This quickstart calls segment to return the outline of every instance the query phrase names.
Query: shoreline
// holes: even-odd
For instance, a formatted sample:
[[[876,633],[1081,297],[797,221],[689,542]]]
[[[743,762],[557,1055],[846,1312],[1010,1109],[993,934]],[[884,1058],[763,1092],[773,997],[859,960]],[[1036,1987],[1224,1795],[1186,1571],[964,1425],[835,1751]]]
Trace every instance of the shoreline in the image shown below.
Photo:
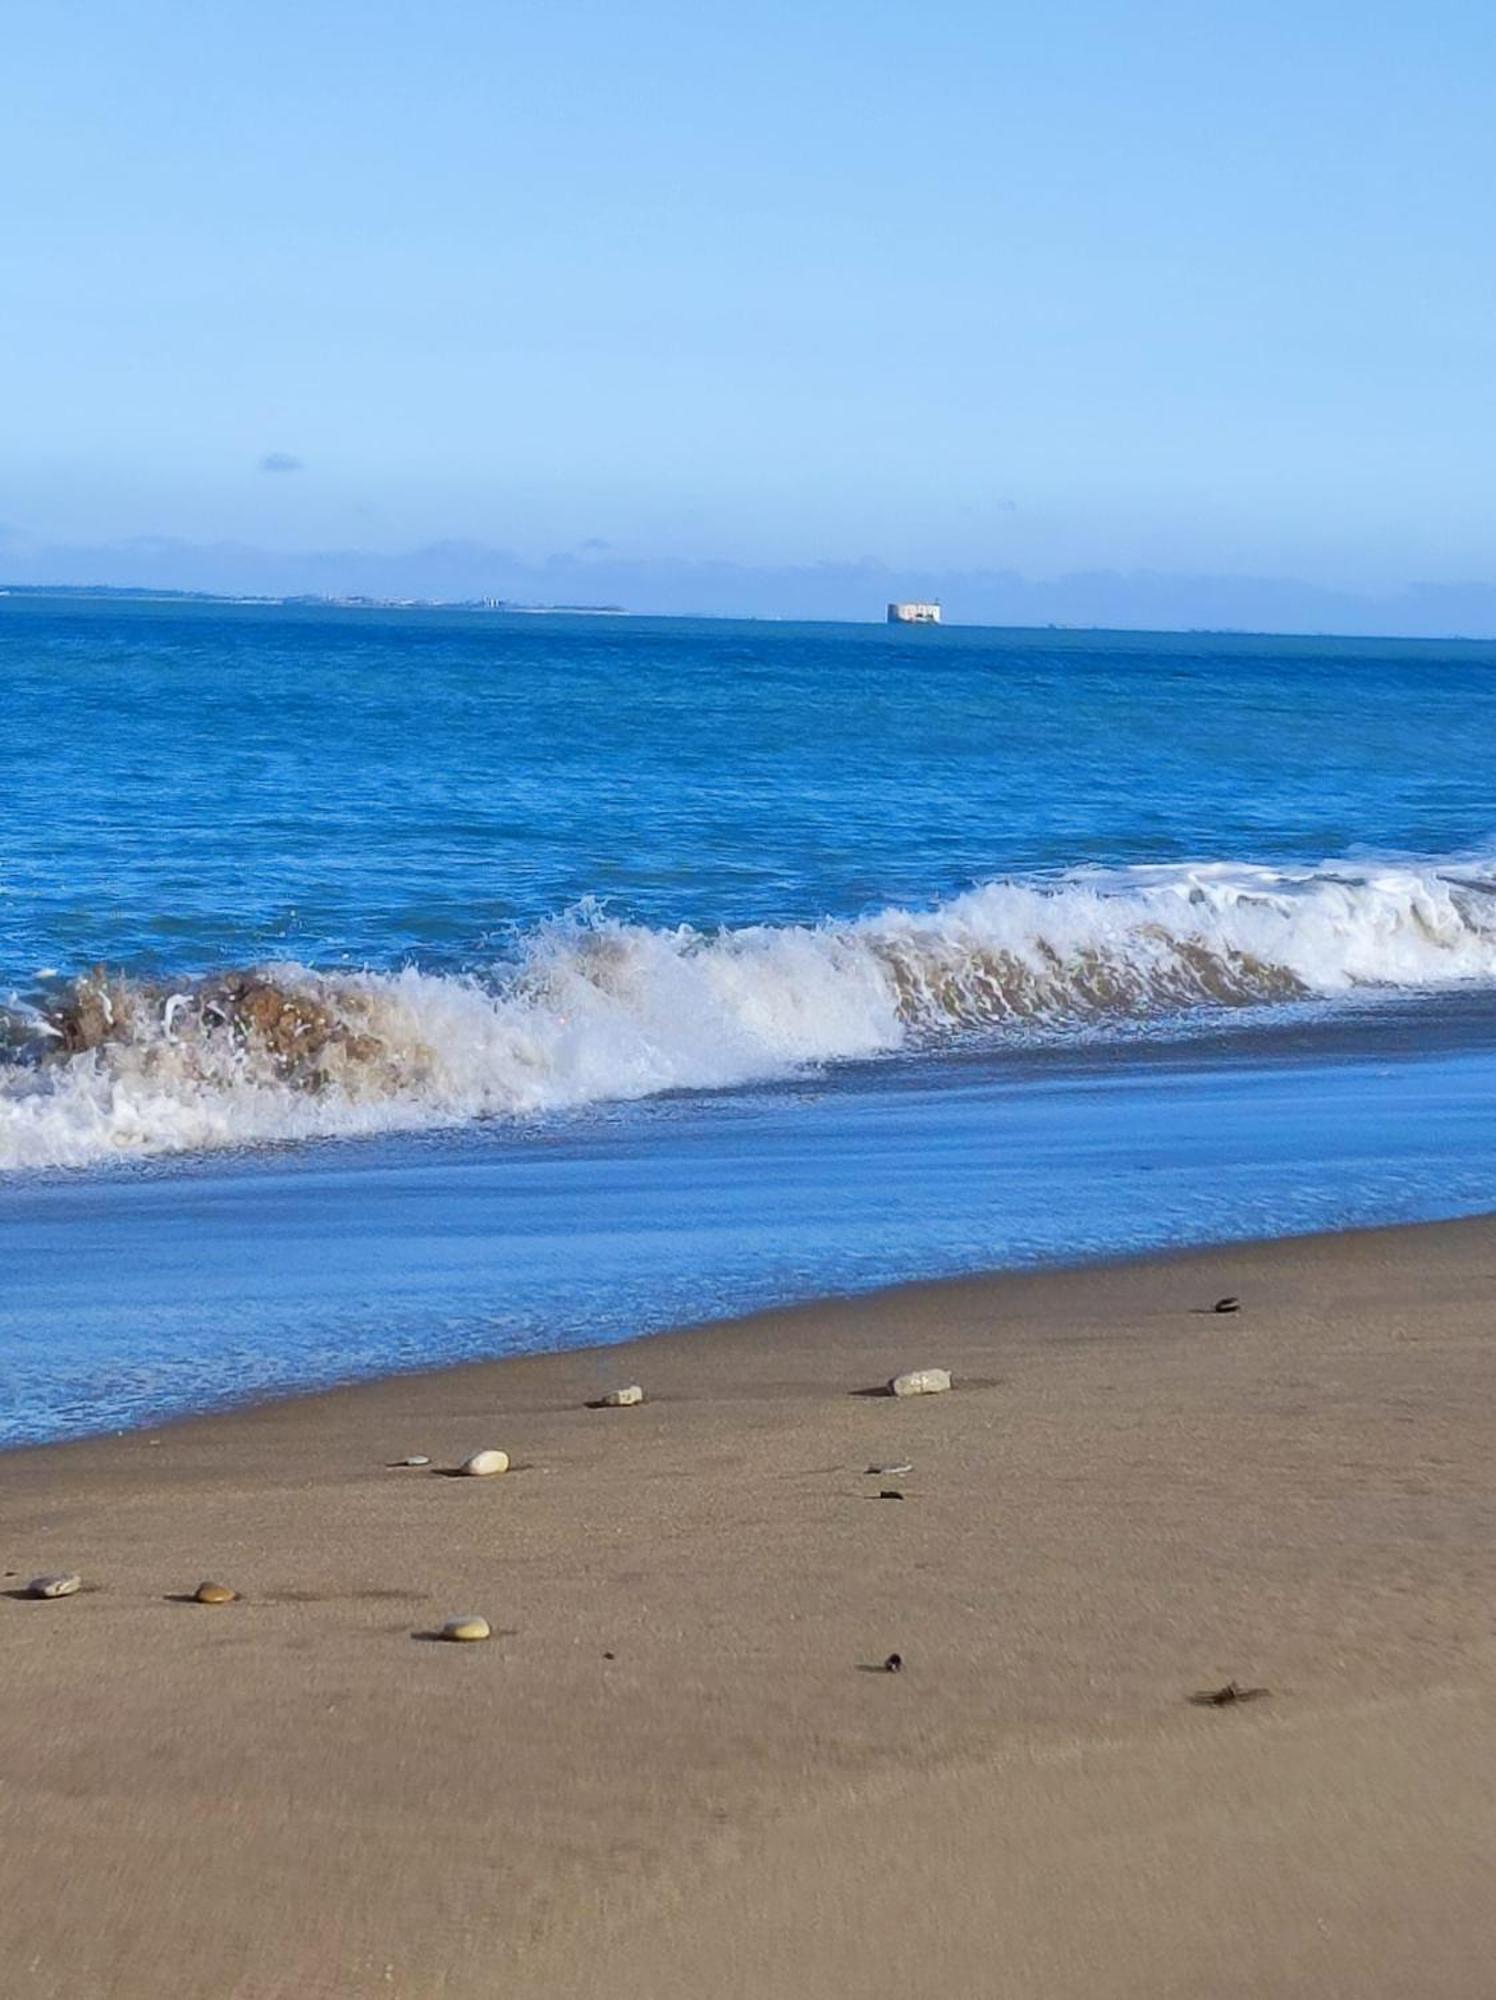
[[[1140,1267],[1169,1267],[1327,1241],[1379,1238],[1488,1223],[1496,1230],[1495,1209],[1417,1221],[1396,1221],[1183,1244],[1040,1261],[874,1283],[863,1289],[824,1292],[650,1329],[615,1340],[493,1354],[355,1375],[331,1382],[262,1393],[255,1390],[196,1408],[168,1410],[153,1418],[50,1438],[0,1441],[0,1468],[14,1458],[90,1448],[149,1435],[163,1437],[201,1425],[216,1425],[393,1389],[396,1385],[438,1384],[519,1366],[597,1360],[605,1388],[628,1369],[628,1358],[667,1343],[707,1342],[724,1331],[752,1335],[752,1330],[873,1305],[895,1306],[904,1298],[920,1311],[945,1294],[981,1293]]]
[[[1272,1246],[1310,1243],[1326,1238],[1381,1235],[1496,1220],[1496,1211],[1412,1223],[1398,1222],[1206,1242],[1017,1265],[876,1283],[864,1289],[827,1292],[651,1329],[616,1340],[496,1354],[359,1375],[324,1384],[263,1394],[253,1391],[194,1409],[174,1410],[124,1426],[108,1426],[59,1437],[0,1442],[0,1466],[19,1455],[61,1452],[149,1435],[165,1437],[201,1424],[215,1424],[387,1389],[400,1383],[416,1385],[473,1377],[518,1364],[619,1356],[619,1368],[603,1371],[609,1378],[627,1370],[628,1358],[665,1343],[706,1341],[721,1330],[748,1330],[763,1322],[789,1322],[855,1306],[907,1297],[919,1305],[925,1293],[987,1291],[1010,1282],[1037,1281],[1145,1265],[1169,1265]]]
[[[304,1995],[837,1995],[1484,1994],[1496,1920],[1488,1907],[1490,1716],[1496,1682],[1488,1571],[1496,1530],[1496,1217],[1477,1217],[908,1284],[587,1348],[472,1362],[0,1454],[5,1589],[0,1628],[13,1698],[0,1713],[0,1850],[13,1891],[0,1909],[0,1950],[17,1996],[265,2000]],[[511,1474],[470,1482],[387,1468],[412,1451],[446,1466],[489,1444],[512,1452]],[[904,1367],[950,1366],[956,1392],[904,1403],[868,1392]],[[1272,1693],[1238,1714],[1194,1708],[1190,1694],[1233,1679]],[[488,1646],[426,1645],[420,1636],[467,1610],[491,1619]],[[75,1569],[85,1590],[58,1605],[17,1600],[27,1575]],[[175,1601],[211,1575],[243,1592],[220,1610]],[[589,1410],[589,1399],[636,1379],[649,1399],[636,1410]]]

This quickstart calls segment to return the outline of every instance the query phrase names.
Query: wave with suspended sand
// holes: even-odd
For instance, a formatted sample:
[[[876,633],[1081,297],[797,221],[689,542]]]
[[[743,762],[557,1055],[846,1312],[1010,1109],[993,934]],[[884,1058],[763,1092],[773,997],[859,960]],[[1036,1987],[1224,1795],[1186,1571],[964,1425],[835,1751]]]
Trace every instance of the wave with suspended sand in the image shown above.
[[[1146,1024],[1164,1030],[1215,1010],[1312,1002],[1363,990],[1412,992],[1496,981],[1496,857],[1453,862],[1339,863],[1296,869],[1217,863],[1079,871],[1044,879],[994,881],[927,909],[892,907],[855,920],[709,931],[635,926],[588,907],[528,932],[511,957],[481,972],[324,971],[289,963],[157,981],[95,971],[14,999],[0,1018],[0,1170],[82,1165],[117,1158],[512,1119],[683,1089],[732,1088],[823,1065],[944,1044],[975,1031],[1026,1042]]]

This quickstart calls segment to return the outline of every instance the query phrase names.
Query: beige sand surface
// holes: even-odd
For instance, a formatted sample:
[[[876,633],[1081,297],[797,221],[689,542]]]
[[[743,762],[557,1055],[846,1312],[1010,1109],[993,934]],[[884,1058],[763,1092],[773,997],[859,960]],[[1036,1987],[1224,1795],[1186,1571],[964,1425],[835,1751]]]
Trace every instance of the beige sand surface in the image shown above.
[[[11,1591],[42,1570],[80,1570],[86,1592],[55,1604],[0,1597],[0,1993],[7,2000],[313,2000],[340,1995],[919,2000],[924,1996],[1491,1996],[1496,1966],[1496,1224],[1484,1221],[1214,1252],[1102,1270],[957,1282],[779,1313],[603,1352],[540,1357],[379,1384],[147,1434],[0,1457],[0,1559]],[[487,1443],[508,1448],[518,1469],[489,1481],[383,1468],[411,1451],[448,1465]],[[907,1402],[853,1393],[925,1362],[955,1371],[953,1394]],[[467,1609],[490,1618],[494,1640],[463,1647],[416,1636]],[[1187,1696],[1230,1677],[1273,1690],[1246,1707],[1199,1709]],[[639,1410],[589,1411],[587,1397],[637,1378],[651,1397]],[[173,1600],[209,1576],[237,1585],[244,1601],[215,1609]],[[1243,1297],[1237,1317],[1199,1312],[1224,1291]],[[909,1458],[912,1472],[880,1481],[865,1466]],[[867,1671],[896,1648],[903,1673]]]

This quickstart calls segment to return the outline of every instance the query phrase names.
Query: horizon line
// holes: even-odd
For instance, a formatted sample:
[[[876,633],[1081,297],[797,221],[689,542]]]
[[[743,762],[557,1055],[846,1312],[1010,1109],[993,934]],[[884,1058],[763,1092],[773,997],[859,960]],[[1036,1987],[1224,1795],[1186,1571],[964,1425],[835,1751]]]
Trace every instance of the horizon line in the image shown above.
[[[469,612],[488,616],[618,618],[655,622],[803,625],[867,629],[918,635],[914,644],[940,644],[939,633],[963,632],[1188,638],[1285,639],[1415,645],[1433,643],[1496,647],[1496,635],[1447,630],[1422,632],[1346,631],[1327,628],[1277,629],[1244,625],[1129,625],[1052,620],[1032,623],[950,619],[926,625],[890,624],[884,616],[813,616],[768,612],[642,610],[619,604],[582,604],[525,602],[497,597],[381,597],[370,594],[226,592],[181,586],[17,582],[0,579],[0,598],[212,606],[216,608],[334,610],[349,612]]]

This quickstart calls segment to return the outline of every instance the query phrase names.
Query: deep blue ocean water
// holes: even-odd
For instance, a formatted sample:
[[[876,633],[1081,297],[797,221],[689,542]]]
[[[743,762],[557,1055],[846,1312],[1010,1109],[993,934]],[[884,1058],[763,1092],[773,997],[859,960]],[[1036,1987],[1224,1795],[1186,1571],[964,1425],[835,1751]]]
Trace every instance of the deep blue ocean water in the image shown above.
[[[754,1303],[980,1266],[1467,1211],[1496,1202],[1496,646],[1470,644],[824,626],[5,598],[0,618],[0,1441],[109,1427],[247,1394],[521,1347],[601,1339]]]

